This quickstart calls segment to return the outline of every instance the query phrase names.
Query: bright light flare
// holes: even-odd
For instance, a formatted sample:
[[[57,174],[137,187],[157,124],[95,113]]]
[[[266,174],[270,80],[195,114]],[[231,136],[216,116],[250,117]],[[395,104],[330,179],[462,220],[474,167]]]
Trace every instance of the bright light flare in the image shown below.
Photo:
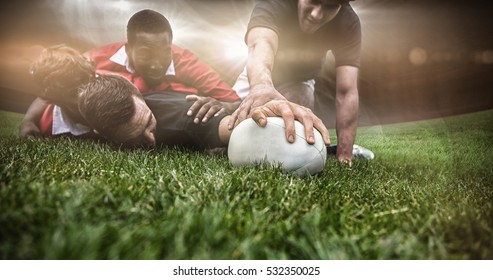
[[[230,44],[227,46],[225,46],[225,49],[224,54],[225,58],[231,61],[246,61],[248,53],[248,49],[246,45],[240,41],[239,45],[238,43],[234,44]]]
[[[131,5],[128,1],[124,0],[119,0],[119,1],[115,3],[115,7],[116,7],[122,11],[126,12],[127,11],[131,10]]]
[[[181,47],[189,49],[211,66],[215,68],[224,77],[227,82],[233,82],[243,69],[246,63],[248,52],[244,39],[250,14],[254,3],[253,1],[245,1],[231,2],[227,5],[221,1],[204,2],[191,3],[183,2],[176,6],[164,9],[165,15],[169,20],[172,26],[174,34],[174,43]]]
[[[126,41],[125,33],[128,20],[133,14],[143,9],[153,9],[163,14],[169,21],[173,30],[173,43],[194,53],[219,72],[227,71],[226,76],[238,75],[246,62],[247,53],[244,38],[250,14],[254,4],[254,0],[244,1],[148,1],[114,0],[104,1],[88,0],[68,1],[46,0],[46,4],[59,14],[61,23],[69,30],[74,31],[73,36],[87,42],[91,43],[94,47],[120,41]]]

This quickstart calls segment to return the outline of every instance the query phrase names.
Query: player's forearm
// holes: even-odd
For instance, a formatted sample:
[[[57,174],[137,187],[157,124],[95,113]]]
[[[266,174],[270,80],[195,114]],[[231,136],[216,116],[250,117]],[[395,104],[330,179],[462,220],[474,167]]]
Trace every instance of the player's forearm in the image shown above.
[[[19,137],[38,136],[41,134],[39,126],[39,122],[45,109],[49,104],[41,98],[36,98],[33,102],[28,109],[19,128]]]
[[[28,122],[37,123],[40,119],[44,111],[48,105],[48,103],[44,100],[38,97],[32,103],[27,110],[23,119],[23,122]]]
[[[228,123],[230,119],[231,116],[229,115],[227,116],[226,116],[220,121],[218,129],[218,133],[220,141],[226,146],[229,142],[230,137],[232,132],[233,131],[228,128]]]
[[[272,70],[273,68],[275,55],[277,51],[277,35],[272,30],[264,28],[257,28],[251,30],[248,35],[248,40],[247,40],[249,52],[247,64],[247,70],[250,86],[252,88],[259,86],[269,86],[273,87],[272,78]]]
[[[265,55],[261,54],[254,56],[248,60],[247,69],[249,80],[250,87],[253,88],[263,86],[273,87],[272,76],[272,72],[271,74],[273,64],[269,60]],[[251,51],[254,53],[255,51]]]
[[[352,157],[352,150],[356,135],[359,101],[357,89],[352,91],[344,93],[336,93],[336,129],[338,142],[337,151],[337,158],[342,161],[351,161]]]

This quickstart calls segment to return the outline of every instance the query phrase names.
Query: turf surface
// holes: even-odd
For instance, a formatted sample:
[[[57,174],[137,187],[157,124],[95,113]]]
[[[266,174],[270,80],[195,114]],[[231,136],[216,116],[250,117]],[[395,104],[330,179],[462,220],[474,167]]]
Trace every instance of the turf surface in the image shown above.
[[[172,148],[153,150],[120,150],[90,141],[65,138],[51,139],[19,139],[16,134],[23,115],[0,111],[0,259],[493,259],[493,149],[491,143],[493,136],[493,110],[484,112],[432,120],[381,126],[363,127],[358,130],[357,143],[375,151],[376,159],[372,161],[357,160],[351,168],[339,163],[332,156],[328,159],[325,170],[319,175],[302,179],[291,176],[276,168],[231,168],[225,155],[215,155]]]

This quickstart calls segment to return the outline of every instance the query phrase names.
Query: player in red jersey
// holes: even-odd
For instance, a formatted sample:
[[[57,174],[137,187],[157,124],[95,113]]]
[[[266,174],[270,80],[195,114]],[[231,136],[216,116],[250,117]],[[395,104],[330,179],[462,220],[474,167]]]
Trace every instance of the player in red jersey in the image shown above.
[[[127,42],[115,43],[85,53],[95,62],[97,73],[104,74],[113,73],[123,76],[133,83],[142,93],[161,91],[174,91],[188,94],[187,99],[194,102],[187,113],[188,117],[193,117],[195,123],[206,122],[221,112],[230,113],[236,109],[240,100],[235,91],[220,78],[218,74],[189,51],[180,48],[172,44],[172,30],[168,21],[162,14],[152,10],[142,10],[133,15],[130,19],[127,26]],[[39,122],[49,104],[44,98],[37,98],[29,108],[21,125],[20,136],[39,135],[41,128]],[[58,130],[52,127],[51,134],[57,134]],[[56,113],[57,107],[53,107],[53,113]],[[61,118],[67,118],[61,111]]]

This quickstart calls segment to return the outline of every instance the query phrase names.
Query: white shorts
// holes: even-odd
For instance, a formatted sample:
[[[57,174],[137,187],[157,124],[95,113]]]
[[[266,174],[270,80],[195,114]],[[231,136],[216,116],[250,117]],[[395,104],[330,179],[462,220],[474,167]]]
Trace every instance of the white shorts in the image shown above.
[[[247,71],[246,66],[244,69],[238,77],[233,87],[239,97],[243,100],[248,95],[250,91],[250,87],[247,74]],[[310,79],[310,80],[298,82],[289,82],[283,83],[279,85],[275,85],[276,89],[280,91],[287,88],[300,85],[300,83],[310,89],[313,94],[314,91],[315,81],[314,79]]]

